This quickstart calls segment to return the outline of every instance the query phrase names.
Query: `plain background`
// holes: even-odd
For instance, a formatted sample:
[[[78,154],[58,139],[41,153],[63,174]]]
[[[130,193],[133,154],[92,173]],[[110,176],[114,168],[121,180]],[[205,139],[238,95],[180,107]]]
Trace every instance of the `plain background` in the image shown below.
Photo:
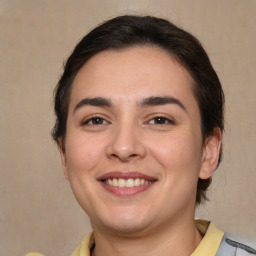
[[[52,92],[62,71],[62,64],[69,55],[76,43],[91,29],[104,20],[122,14],[149,14],[167,18],[198,37],[206,49],[219,76],[226,94],[226,131],[224,137],[224,161],[214,175],[214,181],[209,192],[210,201],[198,209],[197,216],[213,220],[218,227],[224,230],[256,241],[256,171],[255,167],[256,135],[255,131],[256,121],[256,71],[256,0],[250,0],[123,0],[53,0],[0,0],[0,29],[1,33],[0,48],[0,125],[1,129],[0,140],[0,256],[19,256],[31,251],[38,251],[48,256],[53,255],[59,256],[70,255],[79,242],[91,230],[88,219],[76,202],[69,187],[62,174],[58,151],[50,136],[50,132],[54,122]]]

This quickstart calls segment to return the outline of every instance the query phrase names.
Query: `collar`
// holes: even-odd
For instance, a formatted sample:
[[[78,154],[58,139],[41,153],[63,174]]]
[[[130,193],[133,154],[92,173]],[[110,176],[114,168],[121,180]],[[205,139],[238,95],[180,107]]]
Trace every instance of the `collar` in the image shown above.
[[[213,223],[205,220],[196,219],[195,222],[196,226],[201,234],[204,236],[200,243],[193,253],[192,252],[191,256],[215,256],[220,245],[222,239],[224,235],[224,232],[216,228]],[[83,239],[81,243],[76,249],[72,255],[73,256],[90,256],[90,252],[91,250],[95,244],[94,236],[92,231],[90,234]]]

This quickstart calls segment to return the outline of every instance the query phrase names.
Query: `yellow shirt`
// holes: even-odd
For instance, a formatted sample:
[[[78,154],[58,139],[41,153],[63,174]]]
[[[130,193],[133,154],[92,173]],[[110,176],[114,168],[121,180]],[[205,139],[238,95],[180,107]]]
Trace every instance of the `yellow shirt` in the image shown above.
[[[205,235],[204,236],[200,243],[191,256],[215,256],[220,245],[222,239],[224,235],[224,232],[216,228],[213,223],[208,221],[202,220],[196,220],[196,225],[201,234]],[[72,255],[73,256],[90,256],[90,250],[94,244],[94,240],[93,233],[92,233],[85,237],[81,243],[77,248]]]
[[[196,220],[195,222],[197,227],[200,232],[204,236],[200,243],[193,253],[192,252],[191,256],[215,256],[220,245],[222,239],[224,235],[224,232],[216,228],[213,223],[208,221],[202,220]],[[94,238],[93,233],[91,233],[82,240],[82,241],[71,256],[90,256],[90,251],[94,244]],[[41,256],[41,254],[38,254],[30,253],[28,254],[24,256]]]
[[[224,232],[216,228],[212,222],[197,219],[195,223],[196,223],[197,228],[200,232],[200,233],[204,235],[203,239],[201,241],[191,256],[212,256],[216,255],[217,252],[221,242],[224,235]]]

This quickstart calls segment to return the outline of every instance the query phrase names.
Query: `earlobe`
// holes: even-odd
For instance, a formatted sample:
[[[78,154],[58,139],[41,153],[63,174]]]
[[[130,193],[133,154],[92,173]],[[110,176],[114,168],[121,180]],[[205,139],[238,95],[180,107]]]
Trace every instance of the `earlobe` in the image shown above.
[[[63,140],[61,138],[59,139],[58,140],[58,144],[57,142],[59,152],[60,154],[62,167],[64,175],[66,180],[70,180],[69,179],[67,168],[66,158],[65,149],[65,148],[63,144]]]
[[[220,129],[216,128],[213,135],[209,136],[206,140],[202,157],[202,161],[201,168],[199,175],[199,178],[204,179],[206,179],[210,177],[217,167],[218,165],[219,157],[221,148],[222,140],[222,133]]]

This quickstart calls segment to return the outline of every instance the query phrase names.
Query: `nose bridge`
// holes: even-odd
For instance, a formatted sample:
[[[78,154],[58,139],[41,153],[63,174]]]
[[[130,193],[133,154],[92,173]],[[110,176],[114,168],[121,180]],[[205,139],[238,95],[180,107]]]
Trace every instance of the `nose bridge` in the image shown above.
[[[140,137],[139,127],[135,121],[130,118],[124,118],[118,122],[113,130],[107,152],[110,157],[113,157],[118,158],[123,161],[127,161],[130,159],[139,158],[144,156],[146,151],[142,141]]]

